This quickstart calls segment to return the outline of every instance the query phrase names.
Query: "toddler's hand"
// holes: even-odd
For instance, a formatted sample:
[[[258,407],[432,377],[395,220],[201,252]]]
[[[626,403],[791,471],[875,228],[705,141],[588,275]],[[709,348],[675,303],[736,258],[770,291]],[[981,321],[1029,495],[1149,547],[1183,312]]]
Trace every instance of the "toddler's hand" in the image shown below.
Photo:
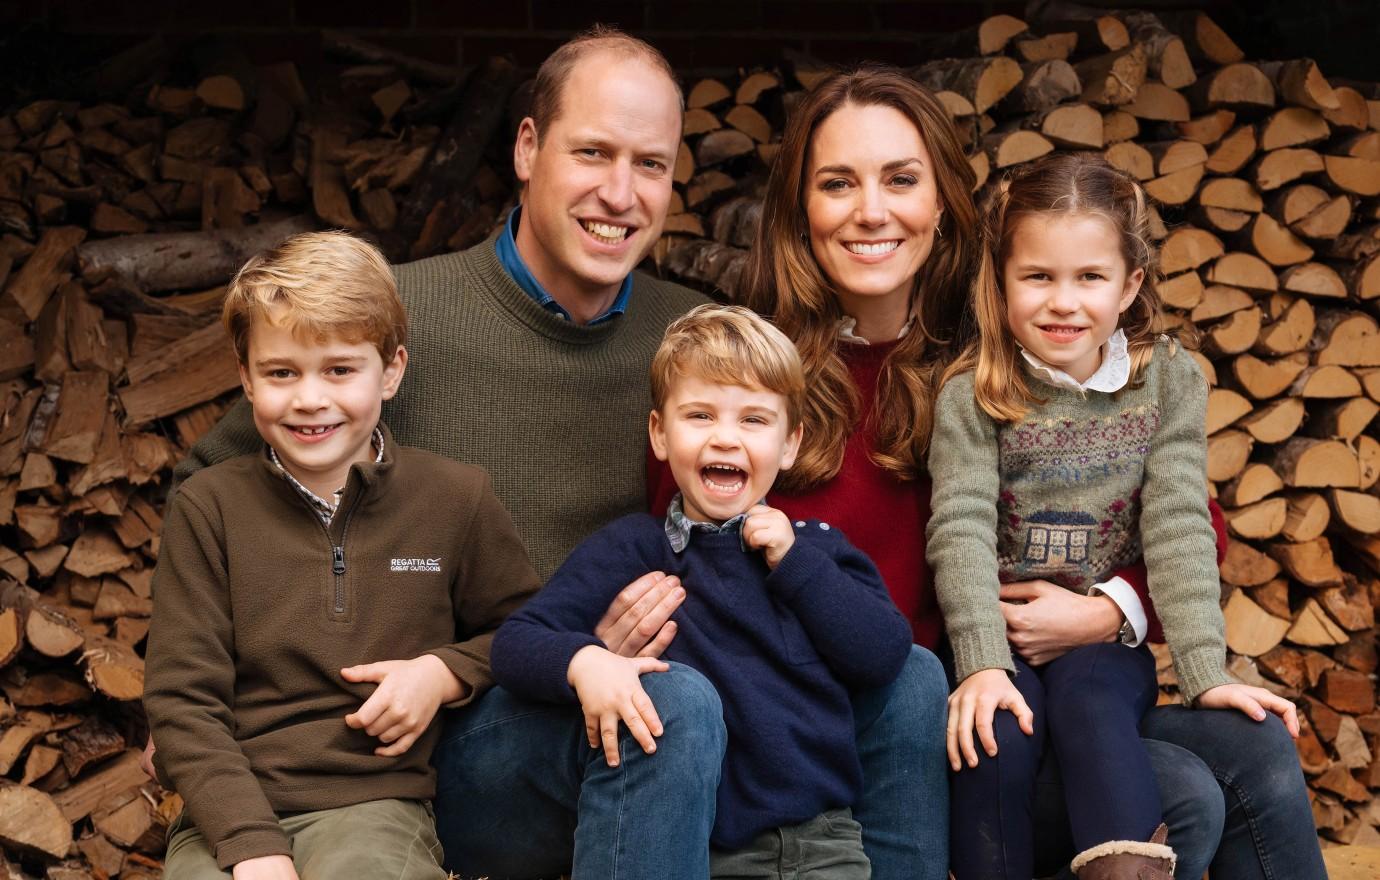
[[[1237,709],[1257,721],[1263,721],[1267,711],[1279,715],[1292,737],[1297,738],[1300,733],[1296,706],[1290,701],[1263,688],[1241,684],[1227,684],[1208,689],[1197,698],[1196,705],[1201,708]]]
[[[233,880],[299,880],[291,858],[285,855],[274,855],[247,859],[234,864],[232,871]]]
[[[384,661],[341,669],[342,677],[351,682],[373,682],[379,685],[359,710],[345,717],[347,725],[376,737],[384,744],[373,751],[377,756],[390,757],[404,754],[428,726],[442,704],[461,695],[465,688],[438,657],[428,654],[409,660]]]
[[[759,504],[750,509],[742,527],[743,538],[748,547],[762,550],[769,568],[774,570],[781,560],[794,544],[795,536],[794,529],[791,522],[783,511]]]
[[[587,737],[591,748],[599,748],[601,741],[608,766],[615,767],[619,765],[618,727],[620,718],[646,753],[651,754],[656,748],[654,737],[663,734],[663,726],[652,702],[639,682],[642,673],[666,671],[669,667],[665,662],[649,657],[624,658],[598,646],[587,646],[576,653],[569,663],[567,676],[581,703]]]
[[[969,767],[976,767],[978,759],[973,740],[974,727],[988,756],[996,756],[998,749],[993,729],[993,720],[997,709],[1007,709],[1016,716],[1021,730],[1028,735],[1033,735],[1033,713],[1005,670],[993,668],[974,673],[964,680],[948,698],[948,721],[946,727],[947,750],[951,768],[956,772],[961,769],[960,752]]]

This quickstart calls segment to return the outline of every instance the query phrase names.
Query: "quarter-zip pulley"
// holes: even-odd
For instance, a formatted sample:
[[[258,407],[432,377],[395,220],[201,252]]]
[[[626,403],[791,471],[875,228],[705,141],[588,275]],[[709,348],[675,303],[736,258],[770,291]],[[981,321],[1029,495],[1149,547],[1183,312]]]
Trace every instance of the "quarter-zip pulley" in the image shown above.
[[[342,575],[346,572],[343,546],[332,546],[333,558],[333,573],[337,576]]]

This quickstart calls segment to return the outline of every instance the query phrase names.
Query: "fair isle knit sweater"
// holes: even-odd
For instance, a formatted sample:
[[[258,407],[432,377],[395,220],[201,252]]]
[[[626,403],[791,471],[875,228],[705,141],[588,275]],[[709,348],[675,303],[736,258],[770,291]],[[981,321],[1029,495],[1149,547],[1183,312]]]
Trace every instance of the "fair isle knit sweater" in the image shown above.
[[[410,318],[409,363],[398,395],[384,406],[383,417],[398,442],[483,467],[491,475],[496,494],[510,512],[534,566],[544,581],[584,537],[620,516],[646,509],[645,458],[648,413],[651,407],[649,365],[668,323],[706,299],[689,289],[637,272],[626,314],[596,326],[579,326],[543,309],[503,270],[492,239],[467,251],[442,255],[394,267],[399,291]],[[262,448],[248,404],[241,400],[176,469],[179,481],[200,467]]]
[[[1000,583],[1043,578],[1081,593],[1142,554],[1147,565],[1150,594],[1163,625],[1186,703],[1208,688],[1231,682],[1224,670],[1225,650],[1214,535],[1207,504],[1205,423],[1207,384],[1193,359],[1166,342],[1158,344],[1141,384],[1114,393],[1080,392],[1033,381],[1037,394],[1046,399],[1017,423],[998,424],[976,404],[972,372],[951,379],[939,394],[929,462],[933,491],[926,543],[936,589],[954,651],[958,680],[987,667],[1014,670],[998,600]]]

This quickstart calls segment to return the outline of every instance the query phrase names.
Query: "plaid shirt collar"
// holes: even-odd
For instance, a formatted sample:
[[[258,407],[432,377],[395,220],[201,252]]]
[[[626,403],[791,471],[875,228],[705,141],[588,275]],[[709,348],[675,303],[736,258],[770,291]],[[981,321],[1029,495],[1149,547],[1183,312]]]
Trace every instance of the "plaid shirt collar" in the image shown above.
[[[298,480],[284,467],[275,450],[270,444],[268,451],[271,461],[312,508],[325,525],[329,526],[338,508],[345,489],[344,485],[335,491],[330,500],[320,497]],[[384,438],[381,429],[376,427],[372,439],[377,452],[375,459],[376,464],[382,462],[384,455]]]
[[[745,552],[749,550],[742,537],[742,526],[748,515],[747,511],[737,515],[719,525],[714,523],[691,520],[684,512],[681,492],[677,492],[669,504],[664,526],[666,535],[673,551],[678,554],[682,553],[688,545],[692,531],[700,531],[710,533],[737,533],[740,538],[740,548]]]

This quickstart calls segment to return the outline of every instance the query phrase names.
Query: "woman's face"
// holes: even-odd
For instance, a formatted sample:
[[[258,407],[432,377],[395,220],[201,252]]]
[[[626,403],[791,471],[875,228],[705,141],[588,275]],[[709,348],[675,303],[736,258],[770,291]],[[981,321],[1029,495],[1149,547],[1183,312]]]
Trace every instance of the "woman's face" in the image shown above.
[[[942,212],[933,163],[919,131],[907,116],[888,106],[846,104],[825,119],[815,131],[806,160],[805,201],[812,252],[823,272],[837,290],[845,313],[856,314],[864,299],[879,298],[906,309],[916,273],[929,256]]]

